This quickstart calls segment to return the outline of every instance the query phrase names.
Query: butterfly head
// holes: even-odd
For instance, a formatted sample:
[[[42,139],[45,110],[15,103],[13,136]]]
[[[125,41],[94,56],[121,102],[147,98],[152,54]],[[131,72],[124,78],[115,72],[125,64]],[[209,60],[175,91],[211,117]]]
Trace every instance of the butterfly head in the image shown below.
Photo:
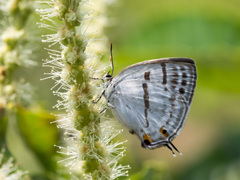
[[[111,81],[113,77],[112,76],[110,73],[110,71],[108,71],[103,77],[104,82],[106,82]]]

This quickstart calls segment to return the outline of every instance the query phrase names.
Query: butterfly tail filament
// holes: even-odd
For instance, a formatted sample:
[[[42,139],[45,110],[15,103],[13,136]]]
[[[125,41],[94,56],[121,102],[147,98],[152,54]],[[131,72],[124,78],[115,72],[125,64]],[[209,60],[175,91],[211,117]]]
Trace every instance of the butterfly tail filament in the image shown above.
[[[179,153],[182,156],[182,153],[173,144],[171,141],[169,141],[169,144],[166,145],[166,147],[172,152],[174,157],[176,157],[176,155],[175,152],[173,151],[173,149]],[[169,146],[169,144],[172,146],[172,148]],[[172,148],[173,148],[173,149]]]

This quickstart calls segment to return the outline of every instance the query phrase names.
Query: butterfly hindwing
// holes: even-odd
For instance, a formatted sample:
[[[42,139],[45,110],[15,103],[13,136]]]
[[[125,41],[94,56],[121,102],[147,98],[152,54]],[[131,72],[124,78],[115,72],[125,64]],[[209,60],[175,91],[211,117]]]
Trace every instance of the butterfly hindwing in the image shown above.
[[[151,137],[151,142],[157,142],[164,139],[164,136],[160,134],[160,129],[163,127],[168,130],[169,137],[173,138],[182,126],[183,125],[181,120],[185,118],[188,108],[187,104],[181,96],[173,94],[171,91],[165,90],[161,87],[162,85],[158,83],[146,82],[149,91],[147,96],[145,92],[148,91],[143,89],[143,84],[138,83],[129,81],[123,86],[129,89],[136,89],[133,91],[121,91],[114,100],[114,104],[117,108],[113,109],[114,113],[123,124],[136,133],[143,142],[144,140],[143,138],[146,133]],[[121,84],[118,85],[121,87]]]

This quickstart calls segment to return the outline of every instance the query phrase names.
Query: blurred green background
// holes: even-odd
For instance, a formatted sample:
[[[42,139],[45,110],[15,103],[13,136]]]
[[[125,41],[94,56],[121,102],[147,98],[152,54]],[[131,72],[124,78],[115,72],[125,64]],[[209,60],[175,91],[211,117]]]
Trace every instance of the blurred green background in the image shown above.
[[[129,134],[127,130],[124,131],[124,139],[130,140],[126,143],[128,147],[125,161],[130,163],[132,167],[130,171],[130,175],[137,173],[131,178],[134,179],[203,180],[207,179],[216,180],[240,180],[240,174],[240,65],[240,0],[180,0],[153,0],[147,1],[127,0],[123,0],[118,2],[116,6],[110,10],[110,17],[113,17],[109,24],[107,31],[109,38],[113,43],[113,51],[115,67],[115,75],[121,70],[129,65],[145,60],[166,57],[188,57],[193,58],[196,62],[198,77],[195,95],[185,127],[179,136],[173,142],[183,154],[183,156],[172,157],[171,152],[166,148],[162,148],[154,150],[146,150],[141,148],[140,143],[137,137]]]
[[[112,4],[107,11],[109,22],[105,30],[106,34],[113,45],[113,52],[115,67],[115,75],[124,68],[132,64],[146,60],[167,57],[190,57],[196,61],[198,76],[197,87],[186,125],[179,136],[173,142],[184,155],[174,158],[167,148],[148,150],[141,148],[138,138],[132,135],[126,129],[118,138],[122,140],[129,140],[124,144],[128,147],[126,154],[121,163],[131,165],[130,178],[134,180],[207,180],[240,180],[240,174],[240,57],[240,0],[234,0],[147,0],[119,0]],[[49,122],[55,118],[46,113],[38,110],[36,114],[45,120],[38,124],[34,123],[35,129],[31,132],[24,131],[29,124],[28,119],[21,122],[22,132],[27,139],[27,143],[34,149],[38,157],[52,156],[56,150],[50,145],[57,143],[58,132]],[[44,109],[53,112],[52,106],[56,104],[57,98],[53,96],[50,90],[54,83],[52,80],[40,81],[44,72],[49,72],[49,69],[41,67],[41,59],[48,58],[43,50],[36,53],[40,65],[30,70],[22,69],[17,72],[24,76],[35,88],[35,97]],[[55,171],[55,165],[51,163],[49,159],[43,158],[40,162],[50,171]],[[109,53],[103,56],[103,63],[108,63]],[[49,138],[43,136],[52,136],[51,140],[44,141]],[[27,113],[23,110],[20,117]],[[29,113],[28,118],[36,115]],[[37,136],[33,136],[34,132],[39,132]]]

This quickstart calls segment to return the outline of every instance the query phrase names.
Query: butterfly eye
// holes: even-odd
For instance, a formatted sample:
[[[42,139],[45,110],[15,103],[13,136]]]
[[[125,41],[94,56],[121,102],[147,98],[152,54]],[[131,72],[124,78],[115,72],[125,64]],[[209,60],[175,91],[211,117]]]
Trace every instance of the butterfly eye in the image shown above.
[[[152,143],[152,140],[148,134],[144,134],[143,136],[144,142],[144,144],[149,145]]]
[[[109,78],[111,78],[113,76],[108,74],[104,77]]]
[[[161,127],[160,132],[164,137],[168,137],[168,133],[166,129],[163,127]]]

